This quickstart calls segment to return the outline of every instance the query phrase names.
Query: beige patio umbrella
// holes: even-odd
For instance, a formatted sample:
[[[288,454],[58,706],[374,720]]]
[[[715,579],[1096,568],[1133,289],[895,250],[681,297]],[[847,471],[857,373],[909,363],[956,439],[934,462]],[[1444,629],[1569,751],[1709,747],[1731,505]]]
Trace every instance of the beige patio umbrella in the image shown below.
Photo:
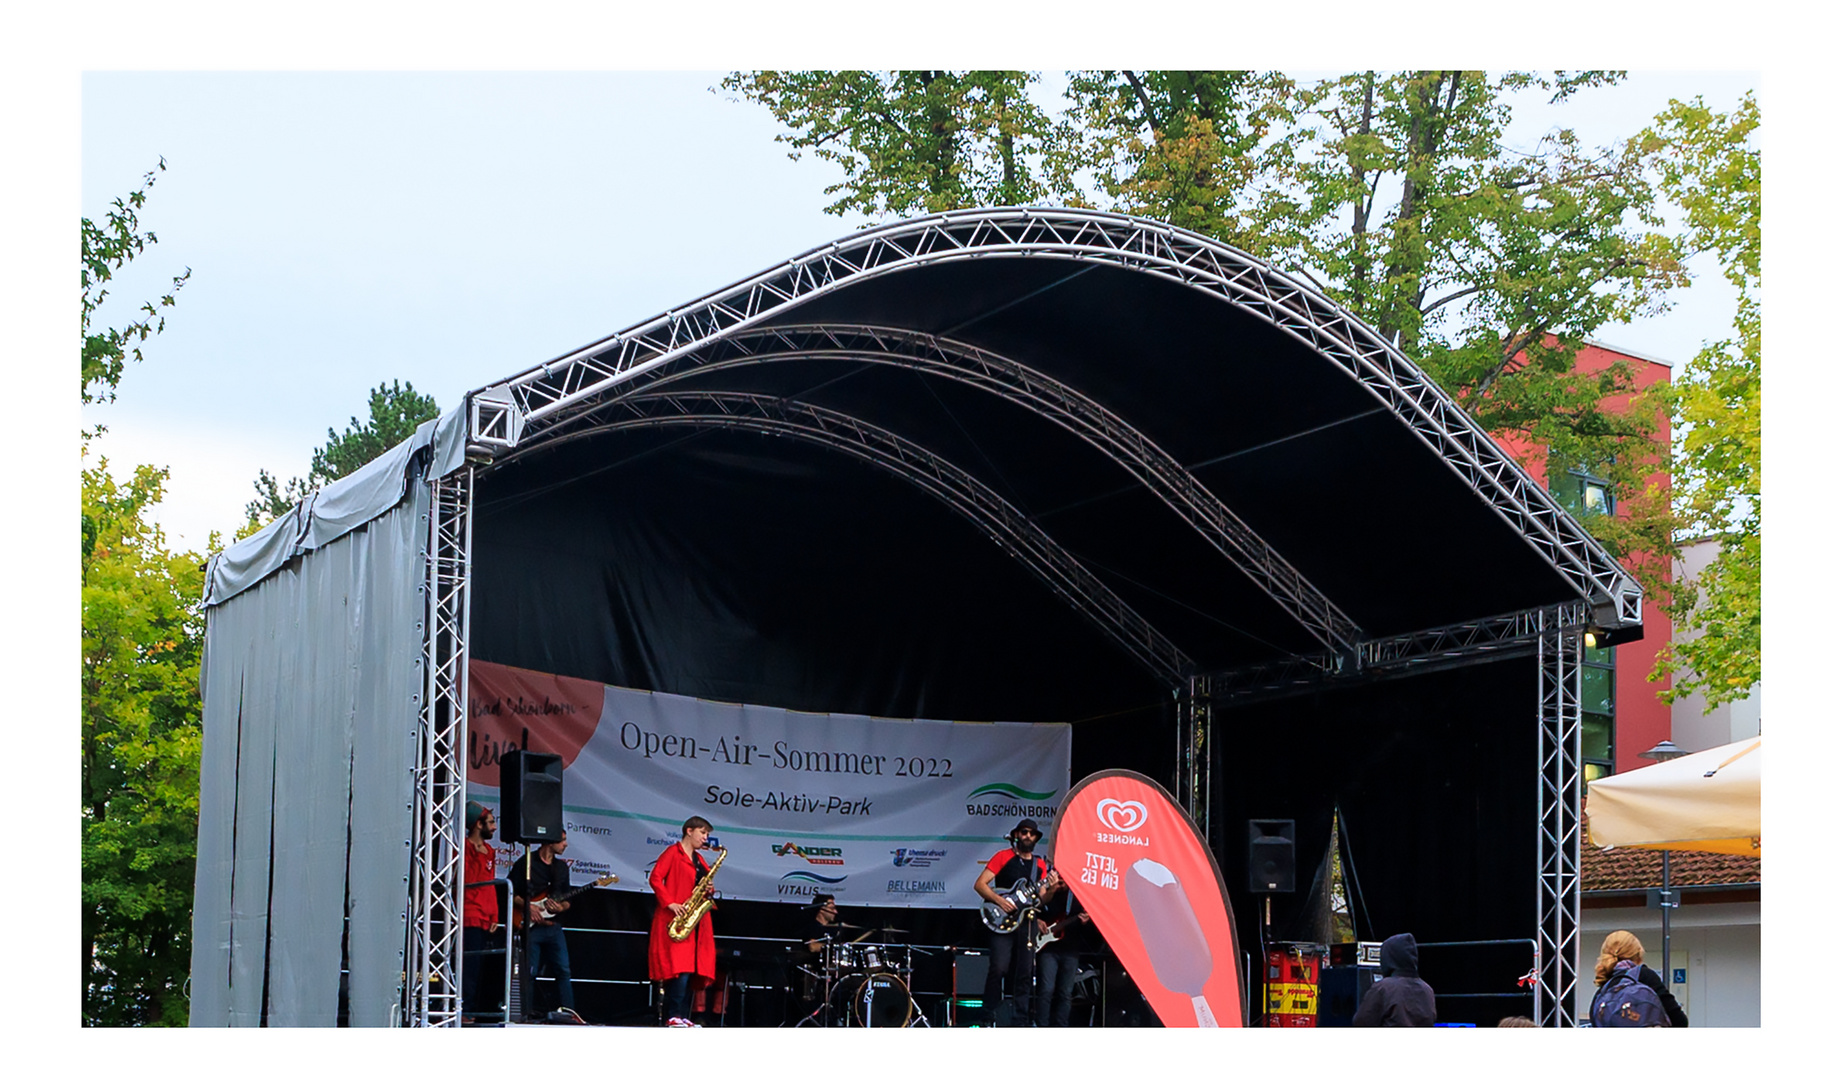
[[[1591,839],[1598,846],[1700,851],[1760,856],[1760,738],[1756,737],[1593,781],[1588,786],[1586,809]]]

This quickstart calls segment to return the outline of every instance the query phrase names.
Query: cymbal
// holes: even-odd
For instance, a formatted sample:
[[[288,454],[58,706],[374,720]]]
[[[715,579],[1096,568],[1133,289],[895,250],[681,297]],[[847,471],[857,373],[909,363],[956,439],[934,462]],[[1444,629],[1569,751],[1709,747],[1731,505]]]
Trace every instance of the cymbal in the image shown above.
[[[831,928],[844,929],[868,929],[858,924],[853,924],[842,922],[838,922],[829,924]]]
[[[907,929],[892,927],[882,927],[879,932],[890,934],[906,934],[912,932]]]

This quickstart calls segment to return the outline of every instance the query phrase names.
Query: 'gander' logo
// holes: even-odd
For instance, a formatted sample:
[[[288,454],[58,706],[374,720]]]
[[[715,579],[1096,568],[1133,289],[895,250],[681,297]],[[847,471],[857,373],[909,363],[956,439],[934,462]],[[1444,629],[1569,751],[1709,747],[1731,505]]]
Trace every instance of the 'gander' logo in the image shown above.
[[[1126,833],[1132,832],[1144,824],[1147,818],[1147,809],[1142,803],[1134,801],[1123,801],[1111,798],[1106,798],[1099,801],[1096,808],[1096,816],[1101,823],[1119,832]]]

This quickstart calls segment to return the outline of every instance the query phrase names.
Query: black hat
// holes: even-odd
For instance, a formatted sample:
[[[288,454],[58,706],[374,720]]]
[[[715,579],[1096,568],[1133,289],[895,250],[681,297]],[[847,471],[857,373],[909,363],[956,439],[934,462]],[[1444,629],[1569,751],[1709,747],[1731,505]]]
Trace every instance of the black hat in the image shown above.
[[[1011,838],[1021,831],[1029,830],[1037,834],[1042,838],[1043,833],[1035,820],[1029,818],[1020,820],[1010,831],[1008,836]]]

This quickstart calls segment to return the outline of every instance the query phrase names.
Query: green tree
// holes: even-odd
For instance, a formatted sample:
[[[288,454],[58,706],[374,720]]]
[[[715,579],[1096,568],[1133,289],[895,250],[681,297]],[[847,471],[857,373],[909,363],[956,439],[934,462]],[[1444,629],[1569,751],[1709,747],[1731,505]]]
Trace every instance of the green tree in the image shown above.
[[[1660,310],[1666,290],[1686,280],[1676,243],[1656,226],[1654,189],[1640,144],[1585,147],[1570,129],[1557,129],[1527,151],[1505,143],[1514,95],[1545,92],[1554,103],[1619,80],[1621,72],[1360,72],[1304,83],[1272,72],[1086,71],[1071,73],[1061,120],[1040,106],[1003,108],[1026,182],[1005,186],[945,181],[993,174],[990,142],[961,120],[926,124],[926,116],[955,117],[912,87],[937,87],[936,73],[733,73],[722,85],[772,109],[794,154],[808,148],[845,165],[829,210],[882,216],[1040,198],[1152,216],[1217,237],[1279,266],[1299,269],[1419,363],[1492,433],[1516,437],[1557,470],[1579,466],[1607,481],[1626,514],[1589,523],[1608,548],[1660,580],[1673,552],[1673,517],[1653,478],[1667,466],[1668,447],[1657,437],[1661,403],[1633,392],[1633,372],[1623,364],[1592,375],[1574,370],[1578,350],[1600,326]],[[995,75],[1011,91],[1036,89],[1032,74],[950,73],[949,86],[983,85]],[[914,138],[916,131],[943,132],[947,140]]]
[[[1069,102],[1059,133],[1048,143],[1069,155],[1068,167],[1094,180],[1093,204],[1168,222],[1252,251],[1262,247],[1244,210],[1265,182],[1263,153],[1278,126],[1290,122],[1295,81],[1279,73],[1238,71],[1083,71],[1070,74],[1067,92]]]
[[[199,556],[168,551],[163,533],[146,518],[162,496],[167,470],[141,465],[125,483],[111,477],[105,458],[82,472],[82,886],[83,1016],[88,1025],[184,1025],[189,1011],[183,988],[189,969],[197,820],[200,731],[199,669],[203,626]]]
[[[1760,601],[1761,523],[1760,413],[1760,152],[1754,144],[1761,119],[1755,99],[1748,93],[1730,113],[1716,113],[1698,99],[1672,102],[1642,137],[1657,166],[1662,191],[1684,212],[1687,249],[1713,256],[1738,295],[1732,339],[1707,343],[1676,380],[1673,394],[1681,444],[1676,471],[1676,497],[1686,536],[1719,539],[1720,551],[1697,579],[1677,583],[1671,608],[1678,630],[1693,632],[1670,642],[1651,677],[1674,676],[1666,700],[1699,691],[1711,707],[1747,696],[1760,676],[1761,636]]]
[[[100,223],[82,217],[82,302],[81,401],[86,404],[113,400],[127,360],[142,361],[142,344],[165,328],[163,309],[175,305],[177,295],[190,276],[190,268],[173,279],[169,293],[138,306],[139,317],[117,327],[92,328],[93,318],[110,293],[106,286],[121,269],[158,240],[152,229],[142,230],[137,216],[165,163],[162,157],[156,169],[145,173],[141,187],[124,197],[116,198]]]
[[[1017,205],[1075,194],[1063,156],[1054,145],[1055,127],[1029,93],[1037,74],[1012,71],[759,71],[731,73],[721,87],[765,106],[788,130],[776,138],[790,146],[793,160],[807,150],[842,167],[846,178],[824,190],[836,199],[826,208],[829,213],[892,216],[991,205]]]
[[[81,552],[82,632],[81,679],[81,916],[84,1022],[93,1025],[183,1025],[189,1013],[182,988],[189,971],[191,899],[194,879],[200,724],[198,680],[202,640],[199,556],[172,552],[148,515],[162,497],[167,470],[142,465],[126,482],[117,481],[100,458],[81,472]],[[171,293],[138,309],[141,316],[123,327],[95,326],[110,278],[157,240],[151,230],[141,231],[136,215],[156,177],[149,171],[141,188],[115,203],[100,225],[82,220],[82,401],[112,402],[128,358],[141,359],[140,345],[165,327],[161,309],[172,305],[190,270],[174,279]],[[84,432],[83,459],[88,460],[101,428]]]
[[[396,381],[376,386],[369,394],[369,419],[360,422],[354,415],[344,433],[327,428],[327,442],[314,452],[307,478],[291,478],[283,484],[272,474],[263,468],[254,482],[257,498],[246,505],[248,519],[241,535],[247,535],[282,514],[312,491],[350,474],[414,433],[421,423],[440,415],[434,397],[417,393],[410,384]]]

